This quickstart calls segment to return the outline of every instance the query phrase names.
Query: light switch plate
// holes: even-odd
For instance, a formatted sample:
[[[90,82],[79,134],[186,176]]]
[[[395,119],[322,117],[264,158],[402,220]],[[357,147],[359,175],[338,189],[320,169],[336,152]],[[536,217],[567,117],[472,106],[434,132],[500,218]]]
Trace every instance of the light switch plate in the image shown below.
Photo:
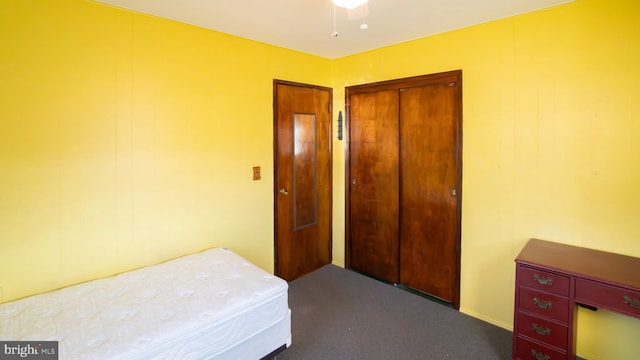
[[[254,167],[253,168],[253,180],[259,180],[261,179],[261,175],[260,170],[261,172],[260,166],[256,166]]]

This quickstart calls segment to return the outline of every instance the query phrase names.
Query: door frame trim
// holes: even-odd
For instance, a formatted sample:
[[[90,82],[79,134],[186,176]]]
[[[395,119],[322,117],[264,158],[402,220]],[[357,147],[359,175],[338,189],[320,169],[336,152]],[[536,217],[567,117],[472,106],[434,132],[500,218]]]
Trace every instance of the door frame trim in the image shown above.
[[[333,243],[332,239],[333,231],[333,88],[278,79],[273,79],[273,88],[272,92],[273,96],[272,102],[273,118],[273,128],[272,132],[273,142],[273,197],[274,215],[273,219],[274,229],[274,237],[273,241],[274,251],[274,274],[278,275],[278,205],[279,188],[278,183],[278,172],[279,168],[278,157],[278,151],[277,90],[278,85],[284,85],[315,89],[329,92],[329,133],[330,135],[328,140],[329,160],[329,205],[330,209],[329,214],[329,237],[328,241],[329,251],[329,263],[331,263],[333,258]]]
[[[461,252],[462,198],[462,163],[463,159],[462,153],[463,140],[462,136],[463,128],[462,69],[443,72],[383,81],[345,87],[345,113],[344,128],[345,150],[345,246],[345,265],[346,269],[351,269],[351,209],[350,160],[350,107],[349,100],[351,95],[361,94],[380,91],[422,86],[449,82],[458,88],[458,99],[456,139],[456,170],[457,174],[456,185],[457,196],[456,227],[456,275],[454,281],[454,295],[452,303],[455,309],[459,309],[460,305]]]

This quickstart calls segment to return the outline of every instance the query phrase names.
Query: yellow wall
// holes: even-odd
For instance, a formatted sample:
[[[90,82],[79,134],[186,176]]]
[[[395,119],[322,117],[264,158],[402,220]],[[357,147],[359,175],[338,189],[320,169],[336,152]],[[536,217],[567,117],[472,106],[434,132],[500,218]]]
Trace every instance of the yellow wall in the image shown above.
[[[580,0],[557,7],[475,26],[339,59],[333,62],[335,94],[343,101],[345,86],[458,69],[463,70],[463,155],[461,311],[507,328],[512,329],[514,285],[514,259],[528,238],[534,237],[610,251],[640,257],[640,73],[640,5],[637,1]],[[636,341],[640,330],[640,321],[601,311],[595,314],[579,310],[578,354],[591,359],[640,359],[640,344]],[[343,243],[334,238],[334,259],[344,259]],[[336,154],[334,167],[344,168],[344,155]],[[336,217],[334,227],[343,226]]]
[[[227,246],[269,271],[273,271],[273,136],[272,83],[274,78],[331,86],[331,72],[329,60],[162,19],[137,14],[82,0],[1,0],[0,7],[0,297],[5,301],[160,261],[214,246]],[[262,166],[262,181],[252,181],[252,166]]]
[[[581,0],[538,12],[487,23],[331,61],[153,17],[131,13],[83,0],[0,0],[0,302],[151,263],[213,246],[228,246],[268,270],[273,270],[272,131],[272,82],[274,78],[334,87],[334,117],[344,106],[344,86],[457,69],[463,69],[464,108],[462,270],[461,311],[507,328],[512,328],[514,258],[529,237],[537,237],[640,257],[640,140],[640,46],[639,3],[628,0]],[[639,321],[608,313],[579,311],[578,354],[591,359],[634,359],[640,357]],[[334,263],[344,266],[344,143],[334,139]],[[263,181],[251,181],[251,166],[262,165]]]

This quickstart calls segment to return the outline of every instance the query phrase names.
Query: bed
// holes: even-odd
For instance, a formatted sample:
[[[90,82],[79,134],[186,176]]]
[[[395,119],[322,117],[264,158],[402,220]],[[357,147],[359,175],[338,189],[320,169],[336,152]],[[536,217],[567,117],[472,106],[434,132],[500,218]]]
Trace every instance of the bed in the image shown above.
[[[262,359],[271,358],[291,344],[291,312],[288,306],[288,284],[283,280],[266,272],[228,249],[215,248],[159,264],[29,297],[0,305],[0,341],[58,341],[59,359]]]

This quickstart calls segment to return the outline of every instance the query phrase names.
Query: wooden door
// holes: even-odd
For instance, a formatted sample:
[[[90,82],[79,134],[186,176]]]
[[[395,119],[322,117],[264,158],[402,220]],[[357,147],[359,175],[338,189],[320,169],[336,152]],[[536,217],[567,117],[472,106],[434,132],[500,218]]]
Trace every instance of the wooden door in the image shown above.
[[[347,266],[385,281],[401,284],[451,303],[459,309],[461,201],[461,70],[443,73],[355,86],[346,88],[348,146],[347,151],[347,174],[346,201],[347,213],[346,254]]]
[[[275,274],[289,281],[329,263],[331,259],[331,211],[332,207],[331,146],[331,108],[332,90],[328,88],[274,80],[274,164],[275,260]]]
[[[402,176],[400,190],[402,215],[400,219],[400,283],[409,287],[439,298],[451,303],[457,303],[459,238],[458,187],[458,89],[455,83],[446,82],[400,90],[400,114],[402,147],[400,164]]]
[[[358,94],[350,96],[349,141],[350,146],[349,157],[350,167],[348,185],[350,192],[350,227],[351,235],[350,268],[391,283],[398,283],[398,263],[399,255],[398,232],[399,200],[397,191],[399,184],[399,159],[398,92],[393,90]]]

